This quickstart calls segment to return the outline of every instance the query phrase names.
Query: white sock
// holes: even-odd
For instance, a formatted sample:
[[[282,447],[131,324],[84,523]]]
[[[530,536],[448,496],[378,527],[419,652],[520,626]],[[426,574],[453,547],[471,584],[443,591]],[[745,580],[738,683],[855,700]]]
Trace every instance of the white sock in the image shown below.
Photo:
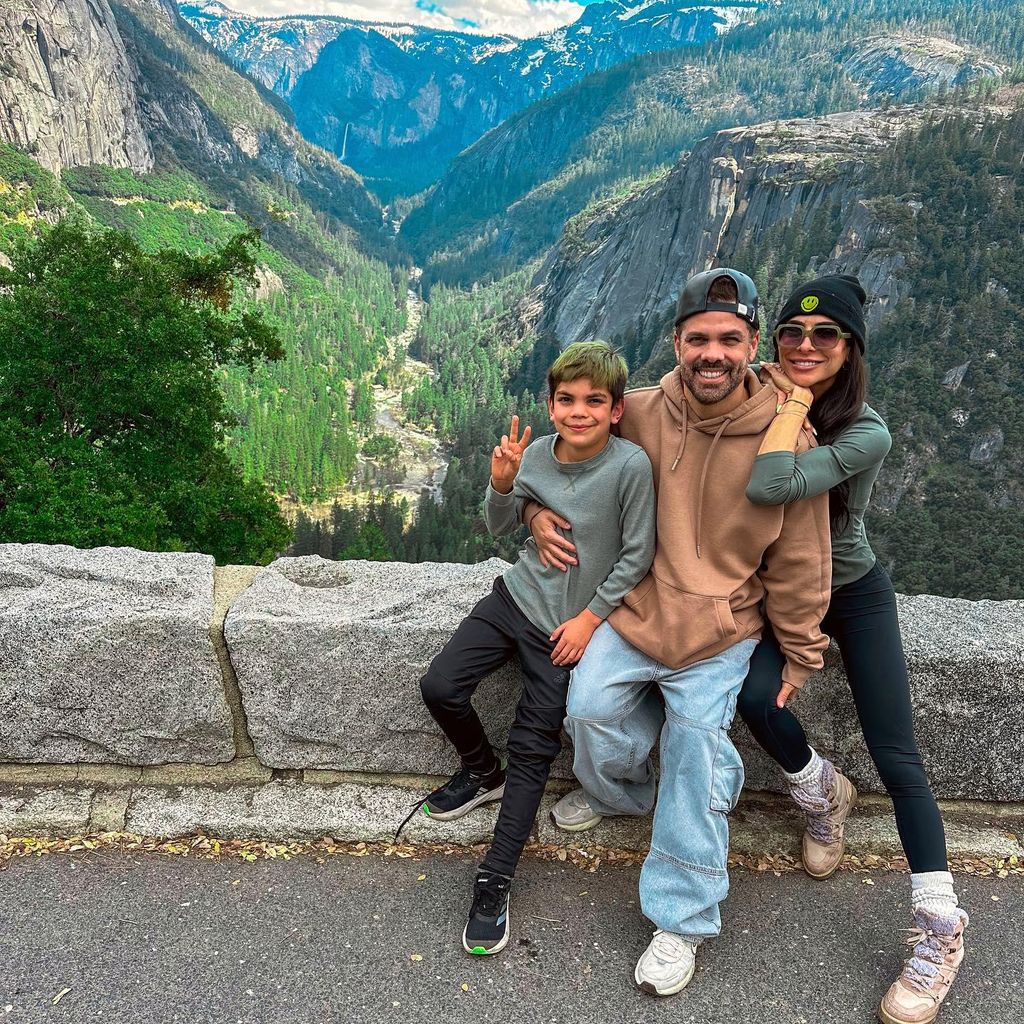
[[[912,907],[914,911],[925,909],[932,913],[947,914],[959,905],[953,886],[953,877],[949,871],[911,873],[912,897]]]
[[[808,748],[812,751],[810,760],[804,768],[795,773],[784,773],[791,786],[816,792],[820,790],[820,781],[824,764],[823,758],[812,748]]]

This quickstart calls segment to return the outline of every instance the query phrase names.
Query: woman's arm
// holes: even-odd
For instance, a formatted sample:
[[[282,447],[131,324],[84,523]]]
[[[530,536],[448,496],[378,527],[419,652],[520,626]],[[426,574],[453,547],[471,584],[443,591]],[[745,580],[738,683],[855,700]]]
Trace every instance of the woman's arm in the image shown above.
[[[810,402],[804,402],[801,397],[790,396],[780,407],[760,446],[759,455],[777,452],[795,452],[799,437],[803,429],[810,406]]]
[[[861,419],[849,426],[831,443],[796,454],[791,451],[761,452],[755,460],[746,496],[753,504],[770,505],[785,504],[824,493],[843,481],[880,463],[891,447],[891,437],[881,420]]]
[[[780,402],[776,416],[760,446],[758,455],[776,452],[795,452],[800,433],[804,427],[814,396],[810,390],[796,385],[786,376],[776,364],[766,363],[761,366],[762,380],[774,387],[778,394]]]

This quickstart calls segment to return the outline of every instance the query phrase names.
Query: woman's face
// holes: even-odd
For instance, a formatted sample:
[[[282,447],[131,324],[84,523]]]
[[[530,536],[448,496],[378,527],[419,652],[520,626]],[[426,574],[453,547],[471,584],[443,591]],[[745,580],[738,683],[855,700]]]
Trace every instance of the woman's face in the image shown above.
[[[836,376],[849,357],[848,340],[842,337],[833,348],[815,348],[810,338],[805,336],[798,347],[790,348],[779,346],[779,360],[785,374],[796,385],[810,389],[818,396],[832,386]],[[786,321],[799,324],[809,329],[818,324],[835,323],[830,318],[820,315],[802,315]]]

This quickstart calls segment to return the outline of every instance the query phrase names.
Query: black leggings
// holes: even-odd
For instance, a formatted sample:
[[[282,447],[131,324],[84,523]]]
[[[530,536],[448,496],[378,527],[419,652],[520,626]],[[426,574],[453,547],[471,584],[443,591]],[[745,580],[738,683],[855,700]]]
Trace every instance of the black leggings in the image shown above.
[[[914,736],[910,693],[892,583],[877,563],[863,578],[835,589],[821,626],[838,644],[867,747],[893,804],[898,832],[912,872],[948,870],[943,822],[928,782]],[[768,627],[754,654],[738,703],[738,711],[759,744],[786,772],[795,773],[807,766],[811,753],[803,728],[789,709],[776,708],[784,660],[774,636]]]

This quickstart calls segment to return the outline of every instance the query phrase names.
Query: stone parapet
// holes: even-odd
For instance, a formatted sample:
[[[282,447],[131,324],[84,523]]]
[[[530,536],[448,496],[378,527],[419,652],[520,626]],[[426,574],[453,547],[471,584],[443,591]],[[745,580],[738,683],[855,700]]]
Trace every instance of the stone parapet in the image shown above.
[[[225,633],[256,754],[264,764],[276,768],[308,768],[432,774],[451,773],[458,759],[421,702],[419,682],[430,662],[508,564],[496,559],[475,565],[386,563],[357,561],[333,562],[312,556],[280,559],[265,568],[228,612]],[[489,676],[480,684],[474,703],[495,744],[501,747],[511,724],[520,684],[512,665]]]
[[[971,601],[930,596],[897,596],[909,677],[917,740],[935,795],[946,800],[1024,801],[1024,735],[1020,691],[1024,670],[1024,601]],[[834,760],[865,792],[885,792],[869,755],[837,648],[831,645],[824,670],[811,678],[790,706],[804,726],[813,747]],[[742,725],[735,727],[747,774],[747,787],[782,791],[782,777],[778,768],[758,747]],[[890,685],[901,685],[895,676]]]
[[[201,554],[144,552],[125,548],[101,548],[85,551],[66,546],[0,544],[0,762],[112,763],[142,765],[197,761],[230,761],[235,755],[231,716],[212,638],[214,559]]]
[[[243,774],[223,773],[223,784],[301,771],[440,776],[452,772],[457,759],[420,701],[418,683],[430,661],[506,566],[498,559],[476,565],[331,562],[315,557],[280,559],[266,567],[215,567],[207,556],[104,548],[86,552],[64,547],[0,545],[0,762],[78,765],[76,779],[85,780],[92,764],[151,766],[179,763],[239,762]],[[1024,602],[977,602],[924,596],[898,598],[919,743],[936,795],[941,799],[1024,803],[1024,743],[1018,690],[1024,673]],[[792,705],[815,747],[849,772],[863,792],[883,792],[860,731],[850,691],[834,648],[822,673],[812,678]],[[474,703],[496,746],[502,747],[520,690],[514,663],[483,680]],[[746,763],[748,789],[779,790],[782,777],[738,722],[733,728]],[[571,776],[568,753],[555,765],[555,778]],[[167,778],[192,779],[183,768]]]

